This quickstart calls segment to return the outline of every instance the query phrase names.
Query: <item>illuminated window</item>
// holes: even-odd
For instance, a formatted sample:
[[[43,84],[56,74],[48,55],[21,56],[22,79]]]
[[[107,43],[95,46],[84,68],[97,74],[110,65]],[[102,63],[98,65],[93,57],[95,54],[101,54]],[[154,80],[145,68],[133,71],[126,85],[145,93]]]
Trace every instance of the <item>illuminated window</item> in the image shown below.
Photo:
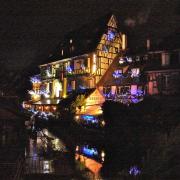
[[[119,64],[122,64],[126,61],[122,58],[119,59]]]
[[[166,66],[169,65],[170,57],[169,59],[169,54],[167,53],[162,53],[162,66]]]
[[[138,68],[132,68],[131,71],[131,75],[132,79],[134,77],[139,77],[140,71],[140,69]]]
[[[85,69],[85,60],[83,59],[77,59],[79,60],[75,60],[74,63],[74,69]]]

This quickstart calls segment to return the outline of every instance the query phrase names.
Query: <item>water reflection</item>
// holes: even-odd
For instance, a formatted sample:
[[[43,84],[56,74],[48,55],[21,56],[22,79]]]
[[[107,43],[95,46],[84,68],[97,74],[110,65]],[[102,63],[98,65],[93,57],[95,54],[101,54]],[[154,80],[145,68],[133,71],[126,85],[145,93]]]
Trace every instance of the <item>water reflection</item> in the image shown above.
[[[71,151],[71,159],[66,158],[70,155],[70,151],[68,151],[66,146],[62,140],[54,135],[46,129],[42,129],[44,130],[38,132],[36,140],[30,139],[29,141],[29,145],[26,151],[26,161],[28,165],[29,169],[29,173],[45,173],[52,174],[50,173],[61,174],[66,175],[75,171],[80,172],[83,176],[85,173],[86,179],[103,179],[105,176],[105,179],[110,177],[120,178],[125,175],[125,177],[136,176],[140,174],[141,169],[137,166],[135,166],[137,163],[137,151],[134,152],[133,148],[126,145],[113,144],[103,143],[104,141],[98,143],[97,141],[89,141],[84,142],[84,140],[79,141],[73,144],[73,155]],[[71,166],[73,163],[73,167]]]
[[[81,163],[80,166],[84,165],[90,172],[94,175],[93,178],[100,178],[100,173],[102,166],[103,168],[103,163],[105,159],[105,154],[104,150],[101,149],[94,146],[85,144],[86,145],[80,145],[76,146],[75,153],[75,160]]]
[[[53,161],[52,160],[50,161],[45,160],[44,162],[43,160],[43,173],[50,173],[54,172],[53,166],[52,163]]]
[[[41,130],[43,131],[38,131],[37,134],[37,138],[33,139],[29,137],[29,142],[25,150],[26,164],[27,164],[26,171],[27,174],[33,174],[42,173],[42,174],[46,173],[51,174],[66,175],[70,173],[71,175],[72,171],[72,166],[71,168],[69,161],[68,163],[68,159],[65,158],[65,154],[67,151],[67,149],[63,141],[55,136],[46,129]]]

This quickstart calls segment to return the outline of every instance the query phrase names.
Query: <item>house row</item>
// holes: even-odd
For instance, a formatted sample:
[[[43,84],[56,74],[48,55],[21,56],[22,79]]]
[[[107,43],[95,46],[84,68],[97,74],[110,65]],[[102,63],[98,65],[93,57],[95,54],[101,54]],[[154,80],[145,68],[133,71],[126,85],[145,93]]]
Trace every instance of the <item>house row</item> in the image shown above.
[[[116,101],[127,104],[142,101],[145,95],[167,95],[179,93],[180,75],[180,48],[162,48],[152,49],[150,45],[151,41],[147,39],[145,50],[136,52],[131,52],[132,47],[128,47],[128,37],[126,33],[122,31],[114,15],[107,15],[107,16],[91,24],[85,25],[78,29],[67,34],[62,43],[60,43],[55,52],[49,57],[47,62],[39,66],[41,74],[31,77],[32,90],[28,91],[31,96],[31,100],[24,103],[25,108],[46,112],[56,112],[58,103],[63,99],[68,97],[72,92],[76,92],[78,94],[86,94],[86,102],[84,107],[77,113],[84,114],[101,114],[101,104],[107,99]],[[161,43],[166,45],[166,42]]]

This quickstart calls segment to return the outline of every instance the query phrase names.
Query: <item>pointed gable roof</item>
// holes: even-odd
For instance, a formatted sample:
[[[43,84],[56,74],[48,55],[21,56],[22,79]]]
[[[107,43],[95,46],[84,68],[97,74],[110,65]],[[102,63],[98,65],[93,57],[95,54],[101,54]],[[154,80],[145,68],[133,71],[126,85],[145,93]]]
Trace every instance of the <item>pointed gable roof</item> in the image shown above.
[[[88,53],[89,53],[95,50],[104,32],[105,33],[106,33],[108,26],[114,26],[114,28],[117,28],[117,21],[115,16],[110,13],[105,16],[97,20],[83,26],[73,31],[72,31],[65,35],[63,42],[58,45],[52,56],[48,58],[48,62],[55,61],[63,59],[81,55]],[[62,49],[63,51],[63,56],[62,53]]]

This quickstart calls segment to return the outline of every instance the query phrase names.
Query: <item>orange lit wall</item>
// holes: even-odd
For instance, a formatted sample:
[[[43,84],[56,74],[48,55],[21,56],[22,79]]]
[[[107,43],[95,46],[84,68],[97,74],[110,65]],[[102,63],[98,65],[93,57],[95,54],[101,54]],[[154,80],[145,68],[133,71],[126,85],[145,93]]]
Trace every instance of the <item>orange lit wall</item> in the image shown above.
[[[84,164],[89,170],[95,174],[99,173],[100,169],[102,168],[102,164],[94,160],[82,155],[80,155],[76,153],[75,155],[75,159],[78,160]]]

